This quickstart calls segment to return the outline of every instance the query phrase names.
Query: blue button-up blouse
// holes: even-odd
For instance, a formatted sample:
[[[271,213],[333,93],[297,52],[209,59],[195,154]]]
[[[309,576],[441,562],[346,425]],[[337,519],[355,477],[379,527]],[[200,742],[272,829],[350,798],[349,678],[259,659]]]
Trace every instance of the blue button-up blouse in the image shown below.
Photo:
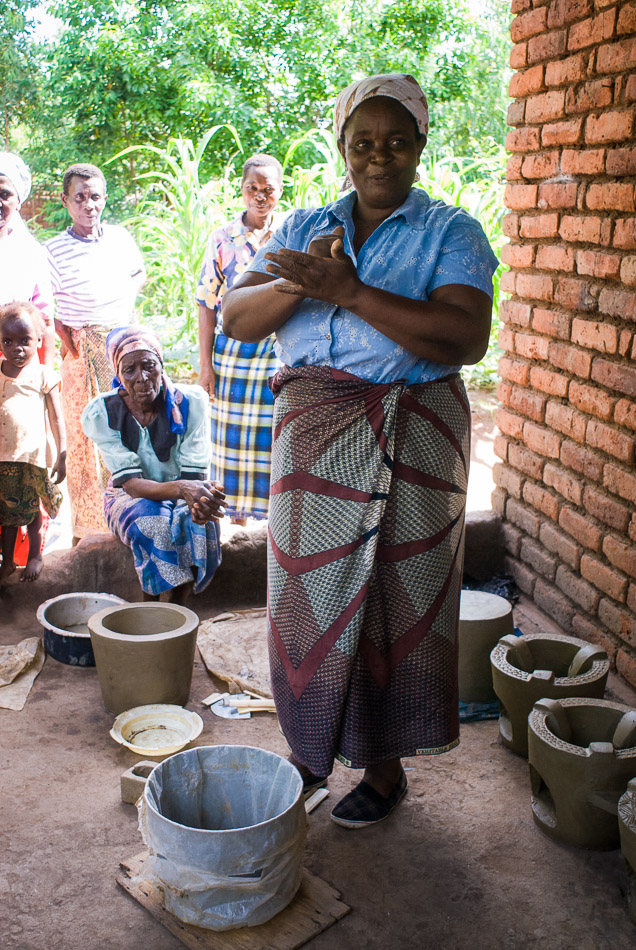
[[[344,246],[364,283],[408,298],[426,300],[435,288],[448,284],[463,284],[477,288],[492,296],[492,277],[498,262],[479,223],[464,210],[432,199],[421,188],[413,188],[405,202],[377,227],[356,255],[353,249],[354,226],[352,214],[356,196],[353,192],[323,208],[297,210],[289,216],[268,242],[258,251],[248,270],[266,273],[264,253],[284,248],[306,251],[313,237],[331,233],[339,224],[345,228]],[[443,377],[459,369],[420,358],[394,342],[349,310],[313,299],[305,299],[291,318],[277,331],[275,349],[280,360],[289,366],[327,365],[375,382],[393,382],[404,380],[407,385]]]

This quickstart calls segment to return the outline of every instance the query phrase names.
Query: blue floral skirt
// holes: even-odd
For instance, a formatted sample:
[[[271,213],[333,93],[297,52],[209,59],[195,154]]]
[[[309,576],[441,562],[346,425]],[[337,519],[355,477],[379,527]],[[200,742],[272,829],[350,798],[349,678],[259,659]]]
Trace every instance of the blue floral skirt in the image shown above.
[[[194,581],[193,593],[199,593],[209,584],[221,560],[220,533],[216,522],[199,525],[193,521],[188,506],[183,500],[158,502],[140,498],[132,498],[122,489],[109,486],[104,497],[104,514],[110,530],[122,541],[132,549],[135,567],[142,589],[148,594],[157,595],[186,583]]]

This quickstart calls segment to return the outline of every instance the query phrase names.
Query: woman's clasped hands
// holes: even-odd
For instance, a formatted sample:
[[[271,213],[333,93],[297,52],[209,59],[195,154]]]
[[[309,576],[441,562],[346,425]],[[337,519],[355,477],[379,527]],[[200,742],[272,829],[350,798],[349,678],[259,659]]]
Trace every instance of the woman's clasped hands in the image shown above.
[[[347,301],[352,300],[360,284],[354,263],[344,250],[344,228],[339,226],[330,234],[318,236],[311,241],[307,253],[282,248],[277,252],[269,252],[264,255],[268,263],[266,268],[269,273],[281,280],[274,287],[279,292],[296,296],[309,297],[345,307]]]
[[[182,496],[189,508],[194,522],[200,524],[204,524],[210,521],[218,522],[220,518],[224,516],[225,512],[223,505],[225,498],[223,487],[218,481],[183,480]]]

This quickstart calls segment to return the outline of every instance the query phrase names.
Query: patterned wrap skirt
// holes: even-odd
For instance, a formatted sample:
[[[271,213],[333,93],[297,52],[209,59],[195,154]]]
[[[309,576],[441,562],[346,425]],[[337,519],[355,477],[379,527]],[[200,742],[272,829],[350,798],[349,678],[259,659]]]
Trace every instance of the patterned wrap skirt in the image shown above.
[[[457,634],[463,558],[464,518],[470,448],[470,409],[462,381],[457,374],[422,385],[375,384],[327,367],[284,368],[274,380],[275,414],[268,548],[268,632],[272,686],[281,726],[296,759],[319,776],[330,774],[335,757],[348,767],[360,768],[392,758],[445,752],[458,744]]]
[[[40,503],[48,515],[53,518],[57,516],[61,506],[63,498],[61,491],[50,479],[47,469],[27,463],[15,462],[0,462],[0,524],[9,527],[30,525],[41,510]]]
[[[226,496],[226,509],[229,517],[265,519],[268,515],[273,413],[273,397],[267,381],[280,369],[280,363],[273,350],[273,337],[257,343],[244,343],[229,339],[223,333],[215,336],[214,367],[216,378],[216,398],[212,410],[212,477],[223,484]]]
[[[216,522],[199,525],[193,521],[188,506],[183,500],[158,502],[140,498],[132,498],[122,489],[109,485],[104,496],[104,514],[109,528],[119,539],[132,549],[135,567],[142,589],[147,593],[155,596],[186,583],[194,582],[194,594],[199,593],[209,584],[221,560],[220,534]]]
[[[71,329],[71,336],[80,358],[75,360],[68,352],[64,357],[61,368],[62,392],[62,407],[67,434],[67,481],[71,511],[73,537],[108,531],[103,514],[103,495],[109,476],[101,461],[97,447],[84,433],[81,424],[81,414],[90,400],[102,392],[109,392],[112,387],[113,370],[107,359],[105,343],[109,330],[96,326],[86,326],[80,329]]]

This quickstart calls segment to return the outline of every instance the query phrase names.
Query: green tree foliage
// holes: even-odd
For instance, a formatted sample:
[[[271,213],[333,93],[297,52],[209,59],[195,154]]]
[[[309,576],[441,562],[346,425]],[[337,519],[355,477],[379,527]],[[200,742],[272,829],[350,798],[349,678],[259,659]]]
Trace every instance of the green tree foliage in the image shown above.
[[[240,179],[235,179],[230,166],[221,175],[204,182],[200,176],[202,158],[209,145],[223,134],[231,136],[240,151],[241,145],[233,126],[215,126],[196,143],[188,139],[170,139],[163,150],[153,145],[129,147],[120,157],[149,152],[155,156],[158,168],[140,175],[145,191],[134,212],[124,223],[133,231],[144,258],[148,278],[142,290],[139,305],[142,318],[159,332],[173,360],[189,362],[196,358],[198,335],[197,309],[193,299],[202,268],[206,241],[212,231],[237,216],[244,207],[240,194]]]
[[[330,126],[333,102],[338,91],[351,80],[374,72],[409,71],[422,80],[431,101],[431,139],[437,149],[470,153],[474,141],[487,137],[502,142],[504,129],[508,0],[484,0],[484,15],[472,18],[463,0],[450,4],[443,0],[91,0],[51,0],[43,6],[58,19],[59,33],[39,44],[40,109],[25,154],[39,175],[54,185],[68,162],[84,159],[100,164],[130,146],[144,143],[162,147],[171,136],[196,139],[210,126],[231,123],[236,129],[246,152],[268,150],[282,157],[303,131]],[[130,152],[109,174],[112,199],[136,198],[135,175],[153,167],[153,155]],[[203,173],[220,173],[233,153],[233,141],[229,136],[204,153]],[[307,164],[313,153],[302,147],[296,150],[295,161]]]
[[[18,130],[18,123],[27,121],[32,113],[38,86],[37,79],[36,50],[31,42],[33,27],[28,18],[28,12],[37,5],[37,0],[0,0],[0,108],[2,127],[3,150],[10,150]]]

